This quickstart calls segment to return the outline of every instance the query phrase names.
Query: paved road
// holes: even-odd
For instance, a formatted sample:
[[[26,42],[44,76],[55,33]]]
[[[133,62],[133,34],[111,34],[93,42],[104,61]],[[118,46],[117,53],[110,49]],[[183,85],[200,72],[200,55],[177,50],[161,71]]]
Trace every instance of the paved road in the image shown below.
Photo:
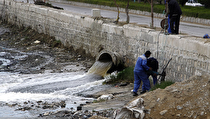
[[[203,35],[207,33],[210,34],[210,26],[204,25],[195,24],[183,22],[181,22],[180,25],[180,33],[188,34],[189,35],[194,36],[203,37]],[[91,12],[92,8],[77,6],[75,6],[68,4],[59,3],[51,2],[52,5],[57,6],[64,8],[64,10],[66,10],[77,13],[84,15],[91,15]],[[151,17],[144,16],[132,14],[129,14],[130,18],[130,22],[132,23],[143,24],[150,26],[151,21]],[[101,10],[101,14],[103,17],[107,17],[116,19],[117,13],[116,11],[106,10]],[[160,27],[160,22],[162,19],[155,18],[154,21],[154,26],[156,27]],[[126,19],[126,14],[124,13],[120,13],[120,21],[125,21]]]
[[[180,25],[180,33],[185,34],[192,36],[203,37],[205,33],[206,34],[210,34],[210,26],[205,25],[193,24],[194,23],[181,22]],[[50,2],[53,6],[57,6],[63,8],[65,8],[63,9],[69,11],[83,15],[90,15],[91,17],[91,12],[92,8],[79,6],[76,6],[68,4],[61,3],[55,2],[50,1]],[[147,16],[136,15],[134,14],[129,14],[130,18],[130,23],[134,23],[146,25],[150,26],[151,22],[151,17]],[[106,10],[101,10],[101,14],[104,18],[105,17],[116,19],[117,15],[117,13],[116,11]],[[154,20],[154,26],[156,27],[160,27],[160,23],[162,19],[156,18]],[[126,14],[124,13],[120,13],[120,21],[126,21]],[[25,2],[27,0],[15,0],[18,1],[23,1]],[[31,4],[32,3],[33,5],[33,0],[29,0]]]

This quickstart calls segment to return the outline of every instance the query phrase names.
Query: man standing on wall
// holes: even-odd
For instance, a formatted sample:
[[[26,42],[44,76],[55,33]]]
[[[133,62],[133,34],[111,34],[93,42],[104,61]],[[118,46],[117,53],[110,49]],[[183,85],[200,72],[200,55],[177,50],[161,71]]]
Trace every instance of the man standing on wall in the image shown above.
[[[170,26],[172,34],[179,34],[179,27],[180,21],[180,17],[182,13],[181,9],[177,1],[175,0],[165,0],[168,1],[169,14],[170,16],[169,15],[170,19]],[[174,26],[174,22],[175,24],[175,29]]]
[[[137,93],[141,83],[141,81],[143,82],[141,94],[145,93],[145,92],[150,90],[150,82],[148,78],[148,76],[146,72],[150,70],[152,70],[152,68],[148,67],[147,64],[147,58],[150,57],[151,53],[150,51],[146,51],[145,54],[144,54],[139,57],[138,57],[134,70],[134,83],[133,96],[137,96],[139,94]]]

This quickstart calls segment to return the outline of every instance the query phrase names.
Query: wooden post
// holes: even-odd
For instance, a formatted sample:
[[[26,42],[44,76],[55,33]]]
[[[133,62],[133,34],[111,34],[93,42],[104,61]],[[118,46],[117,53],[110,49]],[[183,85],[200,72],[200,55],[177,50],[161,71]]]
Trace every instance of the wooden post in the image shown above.
[[[151,22],[151,28],[154,28],[154,24],[153,15],[153,0],[151,0],[151,20],[152,24]]]

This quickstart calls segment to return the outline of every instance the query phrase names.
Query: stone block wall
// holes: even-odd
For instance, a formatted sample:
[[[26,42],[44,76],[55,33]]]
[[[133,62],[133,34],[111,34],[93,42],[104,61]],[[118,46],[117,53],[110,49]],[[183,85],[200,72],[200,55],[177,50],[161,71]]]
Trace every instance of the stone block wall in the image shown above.
[[[83,16],[71,13],[67,11],[55,9],[37,5],[24,3],[19,3],[9,0],[0,0],[0,9],[1,11],[0,16],[2,20],[7,21],[12,24],[16,24],[20,26],[30,27],[38,31],[38,32],[48,34],[56,37],[56,39],[61,41],[64,45],[70,47],[72,46],[75,50],[81,48],[93,56],[97,56],[102,48],[106,50],[111,52],[115,52],[119,54],[124,58],[126,65],[130,66],[134,66],[136,61],[137,57],[143,54],[146,50],[150,50],[153,54],[150,56],[157,58],[159,62],[160,70],[167,62],[171,57],[172,59],[167,69],[167,75],[166,80],[181,81],[188,78],[193,75],[197,75],[206,74],[210,73],[210,44],[208,39],[205,39],[180,35],[165,35],[159,31],[156,31],[152,29],[145,28],[132,24],[128,24],[120,26],[116,25],[113,23],[107,23],[102,20],[98,20],[90,17],[91,16]]]

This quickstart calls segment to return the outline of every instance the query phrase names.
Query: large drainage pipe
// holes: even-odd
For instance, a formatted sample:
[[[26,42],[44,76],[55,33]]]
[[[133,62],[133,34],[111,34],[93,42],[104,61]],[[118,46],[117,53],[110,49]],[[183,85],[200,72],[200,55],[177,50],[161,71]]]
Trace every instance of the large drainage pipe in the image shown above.
[[[122,70],[124,67],[124,61],[120,54],[116,52],[111,52],[106,50],[102,50],[96,58],[96,61],[108,62],[111,61],[113,63],[111,68],[109,69],[107,73],[110,73],[116,70]]]

